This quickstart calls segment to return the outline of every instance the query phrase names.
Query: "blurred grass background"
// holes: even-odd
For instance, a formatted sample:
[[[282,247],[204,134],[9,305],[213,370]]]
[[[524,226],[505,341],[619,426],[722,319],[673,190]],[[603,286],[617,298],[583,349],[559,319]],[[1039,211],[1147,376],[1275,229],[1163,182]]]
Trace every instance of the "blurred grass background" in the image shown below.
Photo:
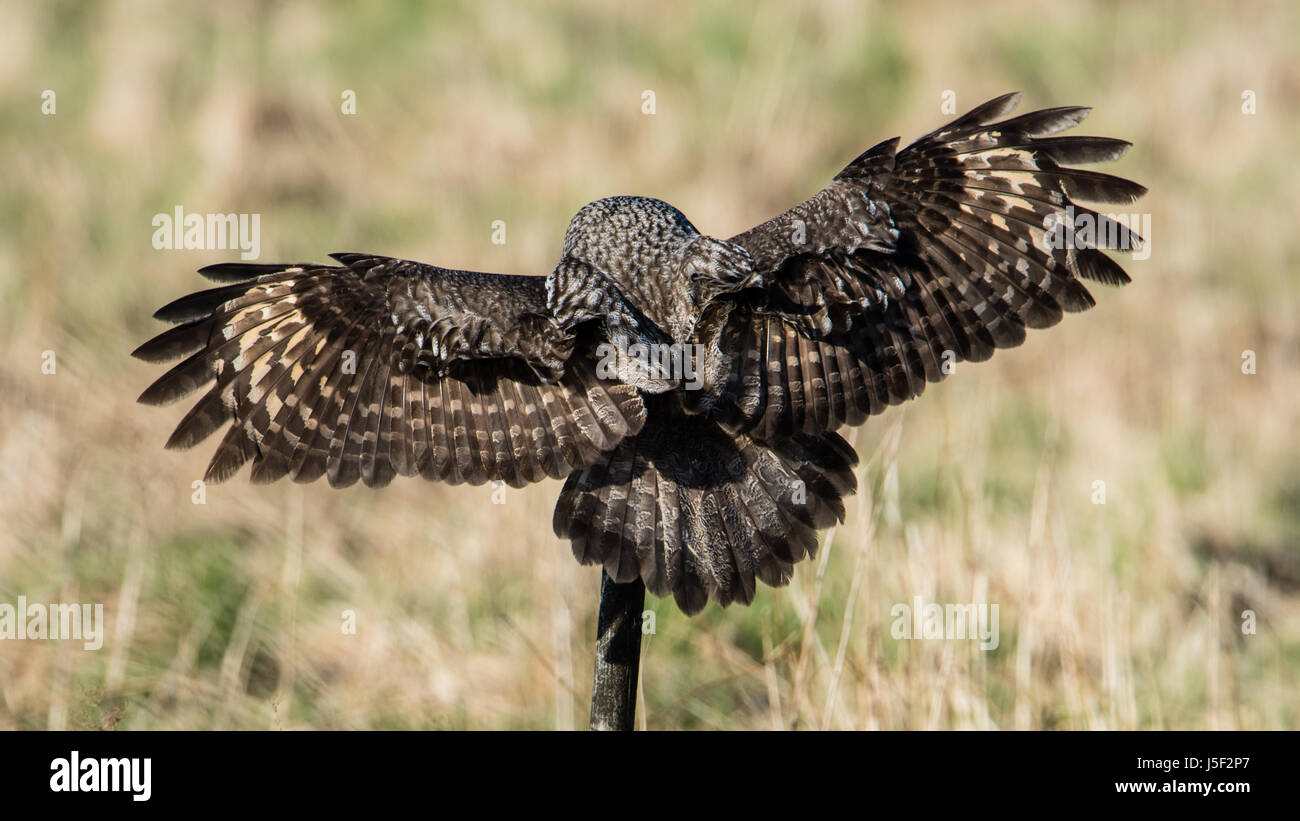
[[[755,604],[684,618],[670,602],[652,599],[658,631],[645,643],[640,720],[648,728],[1296,728],[1300,663],[1300,336],[1296,287],[1300,201],[1300,14],[1293,3],[960,3],[507,3],[479,0],[457,4],[0,2],[0,601],[104,602],[109,632],[98,653],[72,642],[0,641],[0,728],[566,728],[586,726],[599,573],[577,564],[549,527],[556,481],[491,499],[492,490],[400,480],[385,490],[247,484],[245,473],[190,503],[215,439],[188,453],[161,450],[184,408],[150,409],[133,400],[161,370],[127,355],[162,327],[149,317],[161,304],[204,285],[192,271],[236,252],[153,250],[151,217],[172,211],[261,213],[263,261],[322,260],[328,251],[371,251],[471,269],[547,274],[570,216],[588,200],[623,192],[657,196],[678,205],[704,232],[728,237],[812,194],[861,149],[896,134],[906,142],[946,120],[941,95],[954,91],[959,112],[1006,90],[1024,89],[1022,110],[1073,103],[1097,107],[1080,132],[1131,139],[1136,147],[1110,170],[1149,185],[1151,259],[1124,262],[1135,282],[1119,292],[1093,286],[1097,308],[957,376],[855,432],[864,467],[848,518],[785,590],[761,589]],[[927,601],[999,603],[1001,645],[891,639],[892,604]],[[356,611],[358,635],[340,631],[342,611]],[[492,221],[507,222],[507,244],[491,244]],[[356,92],[356,115],[339,112],[343,90]],[[1241,373],[1245,349],[1257,352],[1257,374]],[[1257,633],[1241,633],[1242,611],[1257,613]],[[41,114],[43,90],[56,92],[56,114]],[[57,373],[41,373],[43,351],[56,352]],[[642,114],[642,91],[656,93],[656,114]],[[1257,114],[1241,112],[1246,89],[1256,93]],[[1095,480],[1106,482],[1106,504],[1092,503]]]

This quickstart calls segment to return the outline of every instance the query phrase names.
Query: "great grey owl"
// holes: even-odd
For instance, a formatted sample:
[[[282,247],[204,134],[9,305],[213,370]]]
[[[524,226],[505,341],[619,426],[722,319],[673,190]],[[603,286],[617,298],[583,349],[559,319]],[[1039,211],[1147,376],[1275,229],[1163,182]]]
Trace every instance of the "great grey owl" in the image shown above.
[[[222,285],[172,301],[155,315],[178,324],[133,352],[145,361],[184,359],[145,390],[140,402],[172,402],[215,380],[167,441],[167,448],[191,447],[230,422],[205,475],[223,481],[250,460],[252,482],[329,480],[332,486],[383,486],[398,474],[472,485],[498,480],[516,487],[547,478],[565,478],[552,524],[582,564],[600,564],[615,582],[642,581],[692,614],[707,603],[752,602],[757,579],[774,586],[789,582],[795,563],[817,551],[817,531],[844,519],[844,498],[856,491],[856,453],[835,431],[919,394],[955,361],[980,361],[1094,302],[1081,280],[1125,284],[1126,272],[1098,249],[1137,248],[1141,238],[1074,200],[1130,204],[1146,189],[1118,177],[1065,166],[1119,158],[1131,144],[1110,138],[1054,136],[1083,120],[1087,107],[1050,108],[1005,120],[1020,95],[991,100],[897,152],[897,137],[866,150],[813,197],[751,230],[722,241],[703,234],[676,208],[655,199],[616,196],[584,206],[569,224],[559,262],[547,277],[473,273],[367,254],[333,254],[338,264],[217,264],[199,272]],[[1098,229],[1061,239],[1081,216]]]

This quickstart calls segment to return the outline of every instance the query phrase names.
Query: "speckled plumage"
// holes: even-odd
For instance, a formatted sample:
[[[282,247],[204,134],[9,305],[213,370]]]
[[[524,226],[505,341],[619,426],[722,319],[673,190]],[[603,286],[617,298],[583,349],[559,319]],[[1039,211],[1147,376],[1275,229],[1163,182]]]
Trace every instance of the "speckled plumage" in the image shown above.
[[[895,138],[864,152],[821,192],[773,219],[726,241],[703,235],[676,208],[655,199],[619,196],[588,204],[569,223],[560,261],[546,278],[472,273],[365,254],[335,254],[340,265],[216,265],[201,272],[223,285],[176,300],[156,315],[179,324],[141,346],[134,355],[150,361],[184,358],[140,396],[151,405],[173,401],[216,380],[174,431],[167,447],[191,447],[231,421],[206,473],[209,480],[223,480],[251,460],[253,481],[328,479],[333,486],[385,484],[398,474],[472,485],[498,479],[516,486],[546,478],[567,478],[552,523],[582,563],[600,563],[616,582],[642,578],[653,593],[673,596],[688,614],[715,602],[752,601],[757,581],[784,585],[797,561],[816,552],[816,531],[844,518],[843,498],[855,492],[855,453],[835,431],[916,395],[944,375],[943,359],[977,361],[1023,341],[1026,328],[1046,327],[1093,304],[1081,278],[1121,285],[1128,277],[1097,246],[1052,248],[1043,220],[1068,208],[1105,220],[1071,201],[1131,202],[1145,190],[1135,183],[1065,165],[1118,158],[1129,144],[1104,138],[1050,136],[1081,121],[1087,108],[1048,109],[1004,121],[1019,95],[1006,95],[983,105],[898,152]],[[637,346],[683,346],[697,376],[635,367]],[[622,352],[612,373],[601,367],[611,345]],[[1121,229],[1114,233],[1131,249],[1141,240]]]

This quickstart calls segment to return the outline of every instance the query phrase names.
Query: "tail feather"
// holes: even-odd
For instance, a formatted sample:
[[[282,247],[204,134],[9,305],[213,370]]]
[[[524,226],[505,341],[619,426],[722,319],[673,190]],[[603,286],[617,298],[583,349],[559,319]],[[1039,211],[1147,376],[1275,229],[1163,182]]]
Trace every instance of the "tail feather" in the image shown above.
[[[789,582],[795,563],[817,552],[817,531],[844,520],[843,498],[856,492],[856,453],[839,435],[798,433],[768,441],[728,433],[714,420],[682,412],[675,398],[663,397],[648,411],[645,429],[626,439],[602,460],[570,475],[557,503],[553,524],[558,536],[570,539],[575,556],[584,564],[601,564],[613,580],[627,583],[639,575],[653,594],[673,597],[684,612],[695,614],[711,599],[722,605],[753,602],[759,581],[775,587]]]

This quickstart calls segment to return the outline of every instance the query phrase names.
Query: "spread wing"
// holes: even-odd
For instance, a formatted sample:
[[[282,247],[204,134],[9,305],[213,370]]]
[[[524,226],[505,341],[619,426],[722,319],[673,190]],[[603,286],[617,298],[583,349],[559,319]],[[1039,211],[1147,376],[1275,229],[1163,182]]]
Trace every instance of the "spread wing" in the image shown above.
[[[1122,225],[1074,202],[1131,203],[1147,190],[1133,181],[1067,166],[1119,158],[1131,144],[1110,138],[1050,136],[1081,122],[1089,108],[1051,108],[1000,121],[1019,103],[1019,93],[991,100],[896,153],[897,138],[864,152],[813,198],[730,240],[749,251],[764,287],[721,297],[713,308],[715,344],[726,360],[707,389],[686,396],[695,410],[708,409],[729,429],[766,437],[797,431],[815,433],[861,423],[866,417],[920,393],[926,384],[943,378],[945,362],[986,360],[995,349],[1020,345],[1028,328],[1045,328],[1095,303],[1081,279],[1123,285],[1128,275],[1099,248],[1138,248],[1143,240]],[[1092,221],[1092,231],[1070,232],[1079,218]]]
[[[224,285],[184,297],[159,310],[155,317],[180,323],[136,349],[134,355],[149,362],[185,358],[145,390],[139,400],[151,405],[172,402],[216,380],[178,425],[167,444],[170,449],[191,447],[231,421],[205,474],[209,481],[225,480],[251,459],[253,482],[270,482],[287,475],[303,483],[326,475],[331,485],[385,486],[395,475],[414,475],[455,484],[501,480],[516,486],[547,477],[560,478],[596,460],[642,426],[646,412],[634,388],[596,378],[589,350],[594,340],[561,329],[548,312],[544,278],[453,271],[409,261],[357,254],[338,254],[339,266],[218,264],[200,272]]]

